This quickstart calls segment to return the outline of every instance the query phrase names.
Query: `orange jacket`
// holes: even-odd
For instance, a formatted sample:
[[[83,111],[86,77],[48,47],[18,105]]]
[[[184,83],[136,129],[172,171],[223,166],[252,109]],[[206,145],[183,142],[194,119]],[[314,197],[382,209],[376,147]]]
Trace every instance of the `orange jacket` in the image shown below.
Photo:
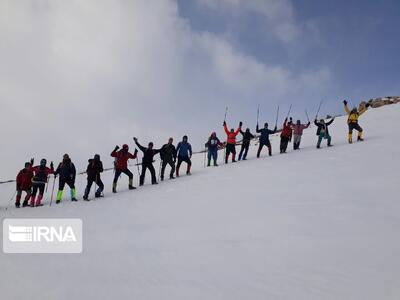
[[[228,129],[226,124],[224,124],[224,128],[225,132],[227,135],[227,144],[231,144],[235,145],[236,143],[236,137],[240,132],[240,128],[239,126],[235,132],[230,132]]]

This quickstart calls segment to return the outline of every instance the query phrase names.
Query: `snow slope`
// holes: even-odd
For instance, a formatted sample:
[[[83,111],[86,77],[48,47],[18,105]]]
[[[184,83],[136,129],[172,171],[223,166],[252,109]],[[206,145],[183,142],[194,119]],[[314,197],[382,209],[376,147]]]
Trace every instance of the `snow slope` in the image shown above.
[[[128,179],[122,178],[118,196],[110,195],[111,172],[104,176],[107,197],[96,201],[72,203],[68,201],[50,207],[0,210],[2,217],[43,217],[82,218],[84,226],[84,253],[79,255],[0,255],[0,299],[241,299],[400,299],[400,243],[399,158],[400,104],[368,111],[361,119],[366,139],[364,143],[346,144],[347,126],[344,118],[337,118],[331,128],[334,147],[315,150],[315,127],[306,130],[301,151],[279,155],[278,138],[273,139],[274,156],[254,159],[255,151],[252,147],[249,161],[203,169],[203,155],[196,156],[193,176],[165,182],[155,187],[149,185],[132,192],[126,191]],[[2,207],[7,206],[14,184],[0,187]],[[81,191],[84,180],[80,177]]]

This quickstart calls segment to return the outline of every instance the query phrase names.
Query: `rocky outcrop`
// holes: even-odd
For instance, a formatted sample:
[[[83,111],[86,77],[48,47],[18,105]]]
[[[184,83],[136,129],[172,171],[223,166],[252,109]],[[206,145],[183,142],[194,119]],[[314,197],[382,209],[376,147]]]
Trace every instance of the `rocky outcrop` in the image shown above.
[[[362,109],[368,102],[372,108],[377,108],[382,106],[387,105],[395,104],[400,102],[400,96],[389,96],[387,97],[383,97],[367,100],[369,101],[362,101],[359,105],[359,109]]]

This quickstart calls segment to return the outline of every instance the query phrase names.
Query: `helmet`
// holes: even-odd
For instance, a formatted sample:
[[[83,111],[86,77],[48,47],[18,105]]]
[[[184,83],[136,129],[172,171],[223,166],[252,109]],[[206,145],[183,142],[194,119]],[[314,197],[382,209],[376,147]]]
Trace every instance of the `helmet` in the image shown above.
[[[129,150],[129,146],[126,144],[125,143],[122,147],[123,150]]]
[[[45,159],[41,159],[40,164],[40,166],[46,166],[47,162],[47,160]]]

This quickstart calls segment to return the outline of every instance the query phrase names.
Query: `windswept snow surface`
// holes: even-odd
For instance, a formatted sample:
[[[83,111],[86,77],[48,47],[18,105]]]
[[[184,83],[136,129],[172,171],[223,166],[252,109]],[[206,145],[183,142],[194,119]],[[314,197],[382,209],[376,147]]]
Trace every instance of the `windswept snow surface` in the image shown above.
[[[12,193],[13,184],[1,186],[1,216],[11,218],[43,217],[82,218],[84,228],[84,250],[82,254],[59,255],[0,254],[0,299],[199,299],[316,299],[400,299],[400,208],[399,191],[400,105],[393,105],[368,111],[360,120],[365,132],[365,142],[348,145],[346,118],[337,118],[331,128],[334,147],[315,149],[315,126],[305,132],[301,150],[280,155],[277,136],[273,138],[274,156],[255,159],[255,147],[251,148],[249,161],[203,169],[203,155],[194,156],[193,176],[184,176],[174,181],[166,181],[156,186],[147,185],[135,191],[127,191],[127,178],[121,177],[118,195],[110,193],[112,171],[103,176],[106,187],[106,197],[95,201],[70,203],[67,188],[63,204],[38,208],[4,209]],[[79,191],[83,192],[84,176],[78,178]],[[102,157],[107,164],[112,160]]]

